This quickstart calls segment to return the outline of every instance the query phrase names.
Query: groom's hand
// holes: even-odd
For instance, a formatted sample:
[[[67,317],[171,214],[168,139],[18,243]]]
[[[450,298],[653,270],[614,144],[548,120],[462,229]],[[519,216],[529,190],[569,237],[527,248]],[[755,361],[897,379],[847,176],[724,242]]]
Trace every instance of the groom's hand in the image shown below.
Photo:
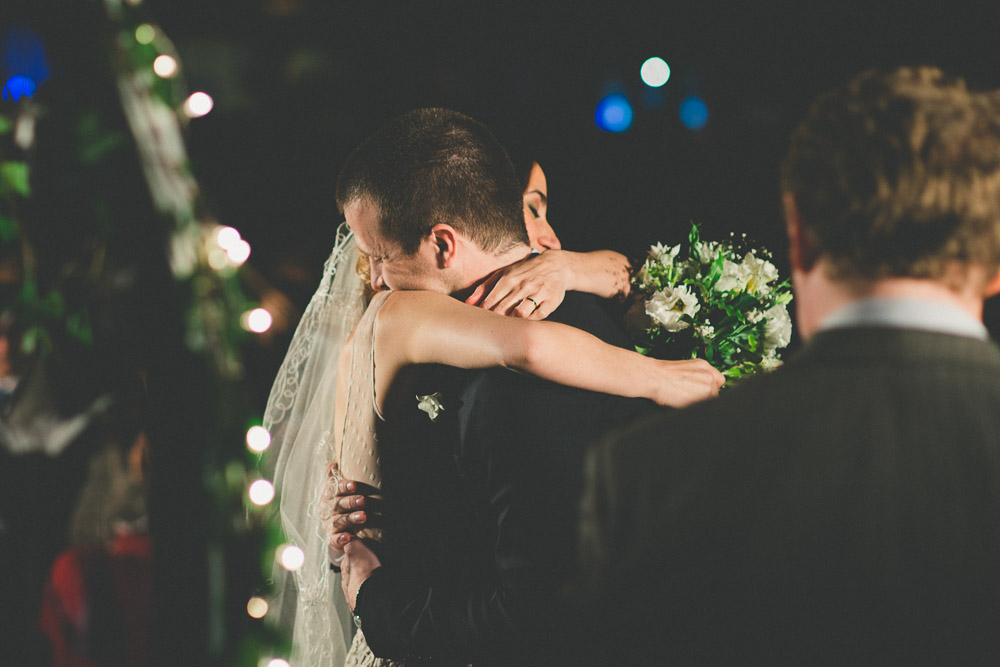
[[[357,596],[361,586],[381,564],[377,556],[365,545],[363,540],[357,539],[350,542],[345,549],[345,557],[341,565],[342,579],[342,589],[348,604],[352,612],[356,611]]]
[[[370,506],[378,500],[370,497],[378,491],[373,487],[357,481],[340,479],[337,473],[337,463],[330,463],[327,468],[327,479],[322,495],[319,512],[329,537],[329,547],[341,553],[347,543],[351,541],[357,531],[369,524],[369,511],[377,513],[377,507]]]

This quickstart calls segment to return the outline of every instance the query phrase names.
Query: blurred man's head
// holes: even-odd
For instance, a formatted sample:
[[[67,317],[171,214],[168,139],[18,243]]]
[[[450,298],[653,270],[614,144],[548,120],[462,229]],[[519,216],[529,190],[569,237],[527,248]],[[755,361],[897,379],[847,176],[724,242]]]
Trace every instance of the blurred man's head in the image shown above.
[[[789,150],[782,166],[781,183],[786,201],[801,222],[800,232],[810,251],[802,260],[823,259],[830,279],[861,285],[885,278],[930,279],[957,289],[964,280],[962,268],[974,263],[992,277],[1000,264],[1000,114],[988,95],[970,92],[963,80],[947,76],[936,68],[924,67],[865,72],[844,86],[821,95],[791,137]]]

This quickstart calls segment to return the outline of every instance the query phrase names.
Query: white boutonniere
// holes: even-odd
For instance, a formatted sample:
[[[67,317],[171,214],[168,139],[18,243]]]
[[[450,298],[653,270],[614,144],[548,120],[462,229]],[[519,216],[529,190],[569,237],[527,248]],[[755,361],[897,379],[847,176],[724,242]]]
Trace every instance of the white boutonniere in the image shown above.
[[[436,421],[439,415],[444,409],[442,401],[442,396],[440,392],[436,392],[432,394],[421,396],[416,396],[418,404],[417,408],[427,413],[431,421]]]

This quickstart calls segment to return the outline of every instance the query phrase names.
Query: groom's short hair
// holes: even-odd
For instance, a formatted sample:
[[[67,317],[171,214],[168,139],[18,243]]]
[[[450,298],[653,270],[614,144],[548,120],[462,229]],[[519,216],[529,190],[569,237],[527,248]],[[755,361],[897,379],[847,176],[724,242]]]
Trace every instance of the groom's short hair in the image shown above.
[[[892,70],[867,70],[845,85],[819,96],[792,135],[781,173],[782,189],[794,195],[804,230],[819,253],[828,257],[834,279],[865,282],[888,277],[909,277],[948,281],[950,264],[978,263],[992,273],[1000,263],[1000,113],[988,94],[969,91],[965,82],[931,67],[905,67]]]
[[[366,199],[377,209],[382,234],[401,244],[403,252],[412,253],[435,224],[447,223],[472,240],[485,252],[503,252],[517,245],[528,243],[522,212],[522,190],[506,151],[487,126],[463,114],[446,109],[424,108],[407,112],[377,130],[356,148],[345,162],[338,180],[336,198],[341,211],[351,202]]]

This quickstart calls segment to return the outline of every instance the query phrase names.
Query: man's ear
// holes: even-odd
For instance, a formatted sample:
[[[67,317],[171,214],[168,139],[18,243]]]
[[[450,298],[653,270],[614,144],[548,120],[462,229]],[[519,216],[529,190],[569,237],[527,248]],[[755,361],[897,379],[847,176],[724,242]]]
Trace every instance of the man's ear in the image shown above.
[[[439,268],[450,268],[453,264],[455,260],[459,242],[458,234],[454,228],[447,224],[440,223],[435,225],[431,228],[429,238],[434,247],[436,260]]]
[[[789,245],[789,259],[792,268],[807,272],[814,266],[817,260],[816,252],[809,234],[803,227],[800,213],[793,194],[788,192],[782,192],[782,202]]]
[[[1000,268],[998,270],[984,288],[984,298],[990,298],[1000,294]]]

